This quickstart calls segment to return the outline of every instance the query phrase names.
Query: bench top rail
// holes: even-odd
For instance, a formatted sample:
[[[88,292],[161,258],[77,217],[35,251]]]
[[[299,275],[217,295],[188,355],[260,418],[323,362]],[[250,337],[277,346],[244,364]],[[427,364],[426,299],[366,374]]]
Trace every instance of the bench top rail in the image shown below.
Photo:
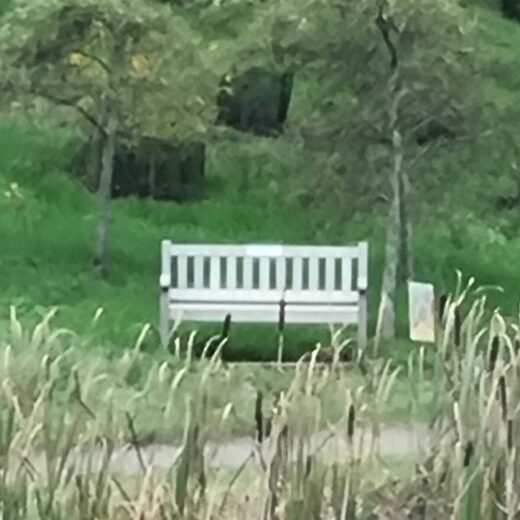
[[[198,300],[203,301],[216,301],[256,302],[260,300],[267,302],[279,300],[282,293],[290,302],[309,301],[339,303],[357,300],[359,293],[367,290],[368,245],[364,242],[347,246],[305,246],[252,244],[246,245],[196,244],[176,244],[166,240],[162,244],[162,262],[161,285],[164,289],[175,289],[171,295],[178,301]]]

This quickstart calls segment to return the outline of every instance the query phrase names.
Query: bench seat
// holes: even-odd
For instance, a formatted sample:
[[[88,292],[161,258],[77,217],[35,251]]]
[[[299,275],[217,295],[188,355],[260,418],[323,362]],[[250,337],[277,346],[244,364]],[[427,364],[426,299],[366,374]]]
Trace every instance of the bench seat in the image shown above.
[[[244,304],[230,303],[178,302],[171,301],[169,305],[170,318],[172,322],[181,321],[210,322],[223,322],[228,313],[234,322],[251,323],[278,323],[280,316],[280,305],[275,303],[250,303]],[[284,319],[285,323],[304,324],[357,324],[359,309],[355,305],[287,304],[284,309]]]

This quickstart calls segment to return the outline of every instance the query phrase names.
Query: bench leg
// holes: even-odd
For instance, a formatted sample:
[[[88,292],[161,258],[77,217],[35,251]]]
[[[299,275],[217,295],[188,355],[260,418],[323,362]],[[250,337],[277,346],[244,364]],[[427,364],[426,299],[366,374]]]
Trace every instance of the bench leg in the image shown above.
[[[367,322],[368,318],[367,301],[367,297],[366,292],[360,293],[359,306],[358,329],[358,347],[360,351],[364,351],[366,349],[368,338],[368,327]]]
[[[164,290],[161,292],[160,303],[160,335],[161,343],[164,348],[168,347],[170,332],[170,319],[169,314],[168,295],[168,291]]]

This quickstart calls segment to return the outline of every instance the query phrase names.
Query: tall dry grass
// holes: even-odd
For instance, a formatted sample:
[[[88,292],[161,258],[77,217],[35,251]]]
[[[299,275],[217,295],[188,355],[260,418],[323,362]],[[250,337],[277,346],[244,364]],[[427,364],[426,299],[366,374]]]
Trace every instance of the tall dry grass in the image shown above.
[[[365,379],[341,367],[339,352],[344,345],[337,335],[333,336],[331,360],[327,365],[319,364],[319,349],[289,372],[277,365],[268,375],[279,382],[275,393],[259,389],[248,368],[223,366],[218,347],[207,359],[195,361],[190,354],[193,336],[169,358],[149,363],[139,349],[148,331],[144,329],[134,349],[111,361],[90,352],[72,332],[51,328],[52,311],[32,330],[25,329],[12,308],[9,336],[0,360],[0,457],[1,463],[0,506],[5,518],[227,518],[231,516],[249,518],[318,518],[325,510],[339,518],[352,518],[360,506],[356,496],[362,487],[361,460],[369,453],[376,457],[381,409],[390,395],[397,373],[388,363],[365,366]],[[182,432],[177,451],[167,471],[158,471],[150,464],[140,426],[153,415],[155,424],[169,425]],[[251,451],[241,464],[218,468],[210,460],[218,439],[229,439],[240,420],[250,423]],[[113,467],[115,457],[133,456],[138,462],[138,471],[120,475]],[[341,439],[332,456],[321,456],[333,439]]]
[[[79,339],[67,330],[52,330],[50,313],[32,330],[25,329],[12,309],[8,344],[4,346],[0,362],[0,509],[5,519],[229,519],[364,519],[391,520],[400,518],[505,519],[519,519],[518,412],[520,405],[518,326],[507,322],[496,312],[489,316],[483,299],[468,290],[457,292],[446,304],[436,346],[419,348],[411,354],[406,369],[388,360],[364,360],[362,367],[345,370],[338,354],[344,343],[334,334],[330,362],[319,364],[319,348],[289,372],[279,365],[268,374],[273,387],[260,389],[247,368],[224,366],[217,349],[205,360],[194,360],[189,354],[193,338],[170,358],[148,362],[139,348],[147,333],[144,329],[134,349],[111,361],[88,352]],[[385,410],[404,389],[410,395],[410,413],[426,408],[429,421],[423,432],[423,451],[410,450],[405,472],[381,450],[386,429]],[[159,468],[150,461],[142,426],[151,420],[181,432],[176,446]],[[227,449],[233,450],[232,438],[240,420],[247,422],[250,440],[242,461],[216,463],[212,457],[219,448],[218,439],[228,439]],[[122,474],[114,463],[129,457],[138,462],[133,470]]]

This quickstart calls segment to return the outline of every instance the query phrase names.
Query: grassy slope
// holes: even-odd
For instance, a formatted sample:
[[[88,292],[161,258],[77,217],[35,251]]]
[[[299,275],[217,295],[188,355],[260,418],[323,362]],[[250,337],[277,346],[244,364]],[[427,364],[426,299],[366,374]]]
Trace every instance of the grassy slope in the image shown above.
[[[144,322],[157,322],[157,283],[160,240],[168,236],[181,241],[247,241],[252,240],[312,243],[335,243],[370,238],[372,247],[373,311],[375,306],[384,242],[384,208],[369,207],[346,222],[335,208],[309,211],[285,195],[291,173],[313,175],[318,165],[298,149],[272,140],[214,145],[210,151],[208,200],[187,206],[131,200],[118,201],[115,206],[113,253],[113,276],[109,283],[98,281],[91,276],[91,256],[95,219],[95,199],[66,175],[66,137],[52,129],[36,130],[4,120],[0,127],[0,318],[7,318],[8,306],[14,303],[27,313],[37,306],[61,305],[58,322],[81,333],[94,332],[102,339],[122,347],[133,342]],[[418,278],[434,281],[441,291],[452,282],[455,267],[475,276],[480,283],[500,284],[510,288],[510,299],[495,299],[512,313],[520,277],[515,261],[520,253],[520,242],[514,235],[520,213],[498,214],[493,205],[493,196],[510,191],[512,154],[507,141],[495,133],[448,151],[443,151],[420,167],[421,182],[417,193],[423,202],[417,208],[416,250]],[[516,59],[520,41],[520,26],[502,19],[495,11],[478,9],[482,50],[488,64],[480,76],[488,104],[484,117],[486,128],[518,130],[518,89],[520,81]],[[247,328],[234,341],[235,353],[253,348],[267,356],[277,348],[274,327],[267,329]],[[308,109],[310,82],[299,82],[290,117],[300,118]],[[319,331],[303,340],[303,332],[290,336],[290,349],[326,337]],[[89,320],[100,305],[106,312],[94,330]],[[19,185],[19,193],[7,194],[13,181]],[[244,186],[246,173],[250,179]]]

